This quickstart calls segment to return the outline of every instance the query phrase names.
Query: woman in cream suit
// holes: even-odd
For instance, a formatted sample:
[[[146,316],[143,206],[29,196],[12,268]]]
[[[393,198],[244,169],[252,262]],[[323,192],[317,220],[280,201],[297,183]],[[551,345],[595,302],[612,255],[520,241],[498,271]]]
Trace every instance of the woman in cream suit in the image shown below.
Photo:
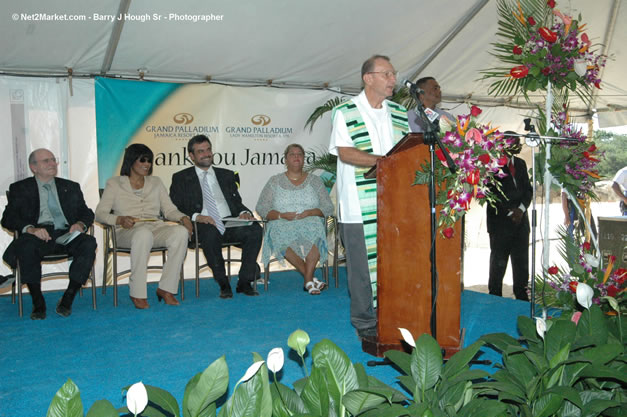
[[[96,210],[96,220],[102,223],[116,226],[117,245],[131,249],[130,297],[136,308],[141,309],[150,308],[147,299],[147,266],[152,246],[166,246],[168,252],[161,279],[156,293],[159,301],[163,300],[170,305],[180,305],[174,295],[177,293],[180,271],[187,251],[188,241],[193,229],[190,219],[178,210],[171,200],[165,187],[160,178],[151,176],[152,172],[153,152],[144,144],[133,144],[126,148],[119,176],[108,180],[101,199]],[[179,222],[183,225],[168,225],[159,219],[161,215],[168,220]]]

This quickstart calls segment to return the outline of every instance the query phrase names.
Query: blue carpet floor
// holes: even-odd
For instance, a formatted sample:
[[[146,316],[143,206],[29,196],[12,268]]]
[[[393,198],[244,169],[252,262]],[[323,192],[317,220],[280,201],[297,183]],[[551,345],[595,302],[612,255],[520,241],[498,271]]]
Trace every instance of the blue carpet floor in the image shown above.
[[[375,358],[361,351],[361,345],[349,320],[349,300],[346,288],[345,268],[340,268],[340,288],[332,286],[319,296],[310,296],[302,290],[302,278],[294,271],[273,273],[268,293],[260,287],[261,297],[249,297],[237,294],[230,300],[219,299],[217,286],[213,280],[202,279],[200,299],[195,297],[193,280],[186,281],[186,298],[180,307],[171,307],[157,302],[154,283],[149,286],[150,309],[142,311],[134,309],[128,297],[128,286],[120,286],[120,307],[113,307],[112,290],[103,296],[98,288],[98,311],[92,310],[89,291],[75,300],[72,317],[64,319],[54,314],[54,307],[62,292],[47,292],[48,318],[42,321],[31,321],[28,317],[31,310],[30,297],[25,293],[25,317],[19,319],[16,305],[11,304],[10,296],[0,297],[0,417],[44,417],[50,402],[57,391],[69,377],[78,385],[86,412],[96,400],[107,399],[117,407],[125,406],[121,388],[139,381],[169,390],[181,404],[185,386],[189,379],[224,354],[229,367],[230,390],[252,362],[251,352],[258,352],[264,359],[273,347],[283,347],[287,362],[279,375],[281,382],[288,385],[304,376],[296,355],[287,347],[287,337],[298,327],[308,332],[312,341],[308,351],[320,340],[328,338],[345,351],[353,362],[365,363]],[[517,337],[516,322],[518,315],[529,315],[529,304],[464,290],[462,297],[461,326],[466,328],[465,346],[471,343],[484,334],[502,331]],[[390,366],[367,367],[367,372],[388,384],[394,384],[399,373]],[[485,349],[482,359],[498,361],[500,357],[490,349]]]

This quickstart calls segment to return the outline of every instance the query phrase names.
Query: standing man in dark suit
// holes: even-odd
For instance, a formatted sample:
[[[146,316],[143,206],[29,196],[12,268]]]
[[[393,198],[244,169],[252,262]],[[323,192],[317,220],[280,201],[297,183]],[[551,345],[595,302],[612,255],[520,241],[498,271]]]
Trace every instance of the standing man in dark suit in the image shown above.
[[[187,147],[189,156],[196,165],[173,174],[170,190],[170,197],[179,210],[187,215],[197,223],[198,237],[209,266],[213,270],[214,277],[220,286],[220,298],[232,298],[232,292],[225,268],[225,263],[222,253],[222,242],[227,241],[242,242],[242,259],[236,291],[251,296],[260,295],[251,285],[257,274],[258,267],[256,262],[262,241],[262,228],[256,223],[246,226],[225,228],[223,220],[226,217],[236,217],[253,220],[252,212],[243,203],[238,191],[239,181],[238,175],[232,171],[212,166],[213,158],[212,145],[206,135],[197,135],[190,139]]]
[[[489,294],[502,296],[502,282],[507,266],[508,258],[511,258],[513,277],[513,288],[516,299],[528,301],[527,287],[529,278],[529,238],[530,228],[527,211],[532,198],[532,189],[524,160],[515,156],[520,153],[521,148],[520,139],[516,136],[507,136],[514,133],[509,131],[505,133],[505,139],[509,146],[505,151],[509,159],[508,164],[502,168],[503,173],[508,174],[499,180],[503,194],[495,207],[488,205],[487,210],[487,227],[490,238],[490,245]]]
[[[29,155],[29,166],[35,176],[10,184],[8,203],[2,218],[2,226],[10,230],[19,232],[20,236],[7,247],[3,258],[13,269],[19,264],[21,276],[21,282],[27,285],[33,301],[33,310],[30,317],[34,320],[46,319],[46,305],[41,289],[41,261],[44,255],[66,253],[72,257],[69,273],[69,285],[57,304],[56,312],[65,318],[71,314],[72,303],[77,292],[87,279],[95,259],[96,241],[94,237],[84,233],[94,221],[94,212],[87,207],[79,184],[65,179],[56,178],[58,162],[52,152],[46,149],[37,149]],[[57,243],[56,239],[69,232],[80,232],[78,236],[65,245]]]

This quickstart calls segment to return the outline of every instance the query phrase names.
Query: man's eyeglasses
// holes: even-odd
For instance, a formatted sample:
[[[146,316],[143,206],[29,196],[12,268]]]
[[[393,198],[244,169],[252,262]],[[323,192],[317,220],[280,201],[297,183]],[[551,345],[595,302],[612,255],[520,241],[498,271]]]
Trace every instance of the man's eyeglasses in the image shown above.
[[[152,158],[144,157],[142,157],[137,160],[141,163],[144,163],[149,162],[147,163],[152,163]]]
[[[385,77],[389,79],[394,77],[395,79],[398,75],[398,71],[391,71],[387,70],[389,71],[371,71],[367,73],[382,74],[385,76]]]

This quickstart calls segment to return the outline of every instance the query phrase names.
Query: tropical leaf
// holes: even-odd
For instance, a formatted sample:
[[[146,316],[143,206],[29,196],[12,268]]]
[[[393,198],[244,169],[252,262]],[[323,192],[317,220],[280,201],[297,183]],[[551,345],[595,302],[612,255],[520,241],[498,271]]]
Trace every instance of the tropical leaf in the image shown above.
[[[344,102],[349,98],[345,97],[335,97],[328,100],[322,105],[316,108],[312,114],[308,118],[304,126],[306,129],[308,125],[311,133],[313,131],[313,127],[317,120],[321,118],[325,114],[330,111],[335,107]]]
[[[83,417],[83,407],[80,395],[80,391],[74,382],[69,378],[64,385],[59,389],[52,400],[47,412],[47,417]]]
[[[225,357],[221,356],[200,374],[195,376],[188,384],[185,391],[183,403],[184,407],[184,417],[185,415],[185,409],[189,410],[189,417],[197,417],[201,412],[225,393],[228,386],[229,375]]]
[[[441,349],[437,342],[432,336],[425,333],[420,336],[417,340],[415,349],[412,353],[411,370],[411,375],[417,388],[421,393],[421,401],[423,400],[425,391],[430,389],[436,384],[440,377],[442,370],[442,354]],[[416,395],[419,393],[413,393]]]

